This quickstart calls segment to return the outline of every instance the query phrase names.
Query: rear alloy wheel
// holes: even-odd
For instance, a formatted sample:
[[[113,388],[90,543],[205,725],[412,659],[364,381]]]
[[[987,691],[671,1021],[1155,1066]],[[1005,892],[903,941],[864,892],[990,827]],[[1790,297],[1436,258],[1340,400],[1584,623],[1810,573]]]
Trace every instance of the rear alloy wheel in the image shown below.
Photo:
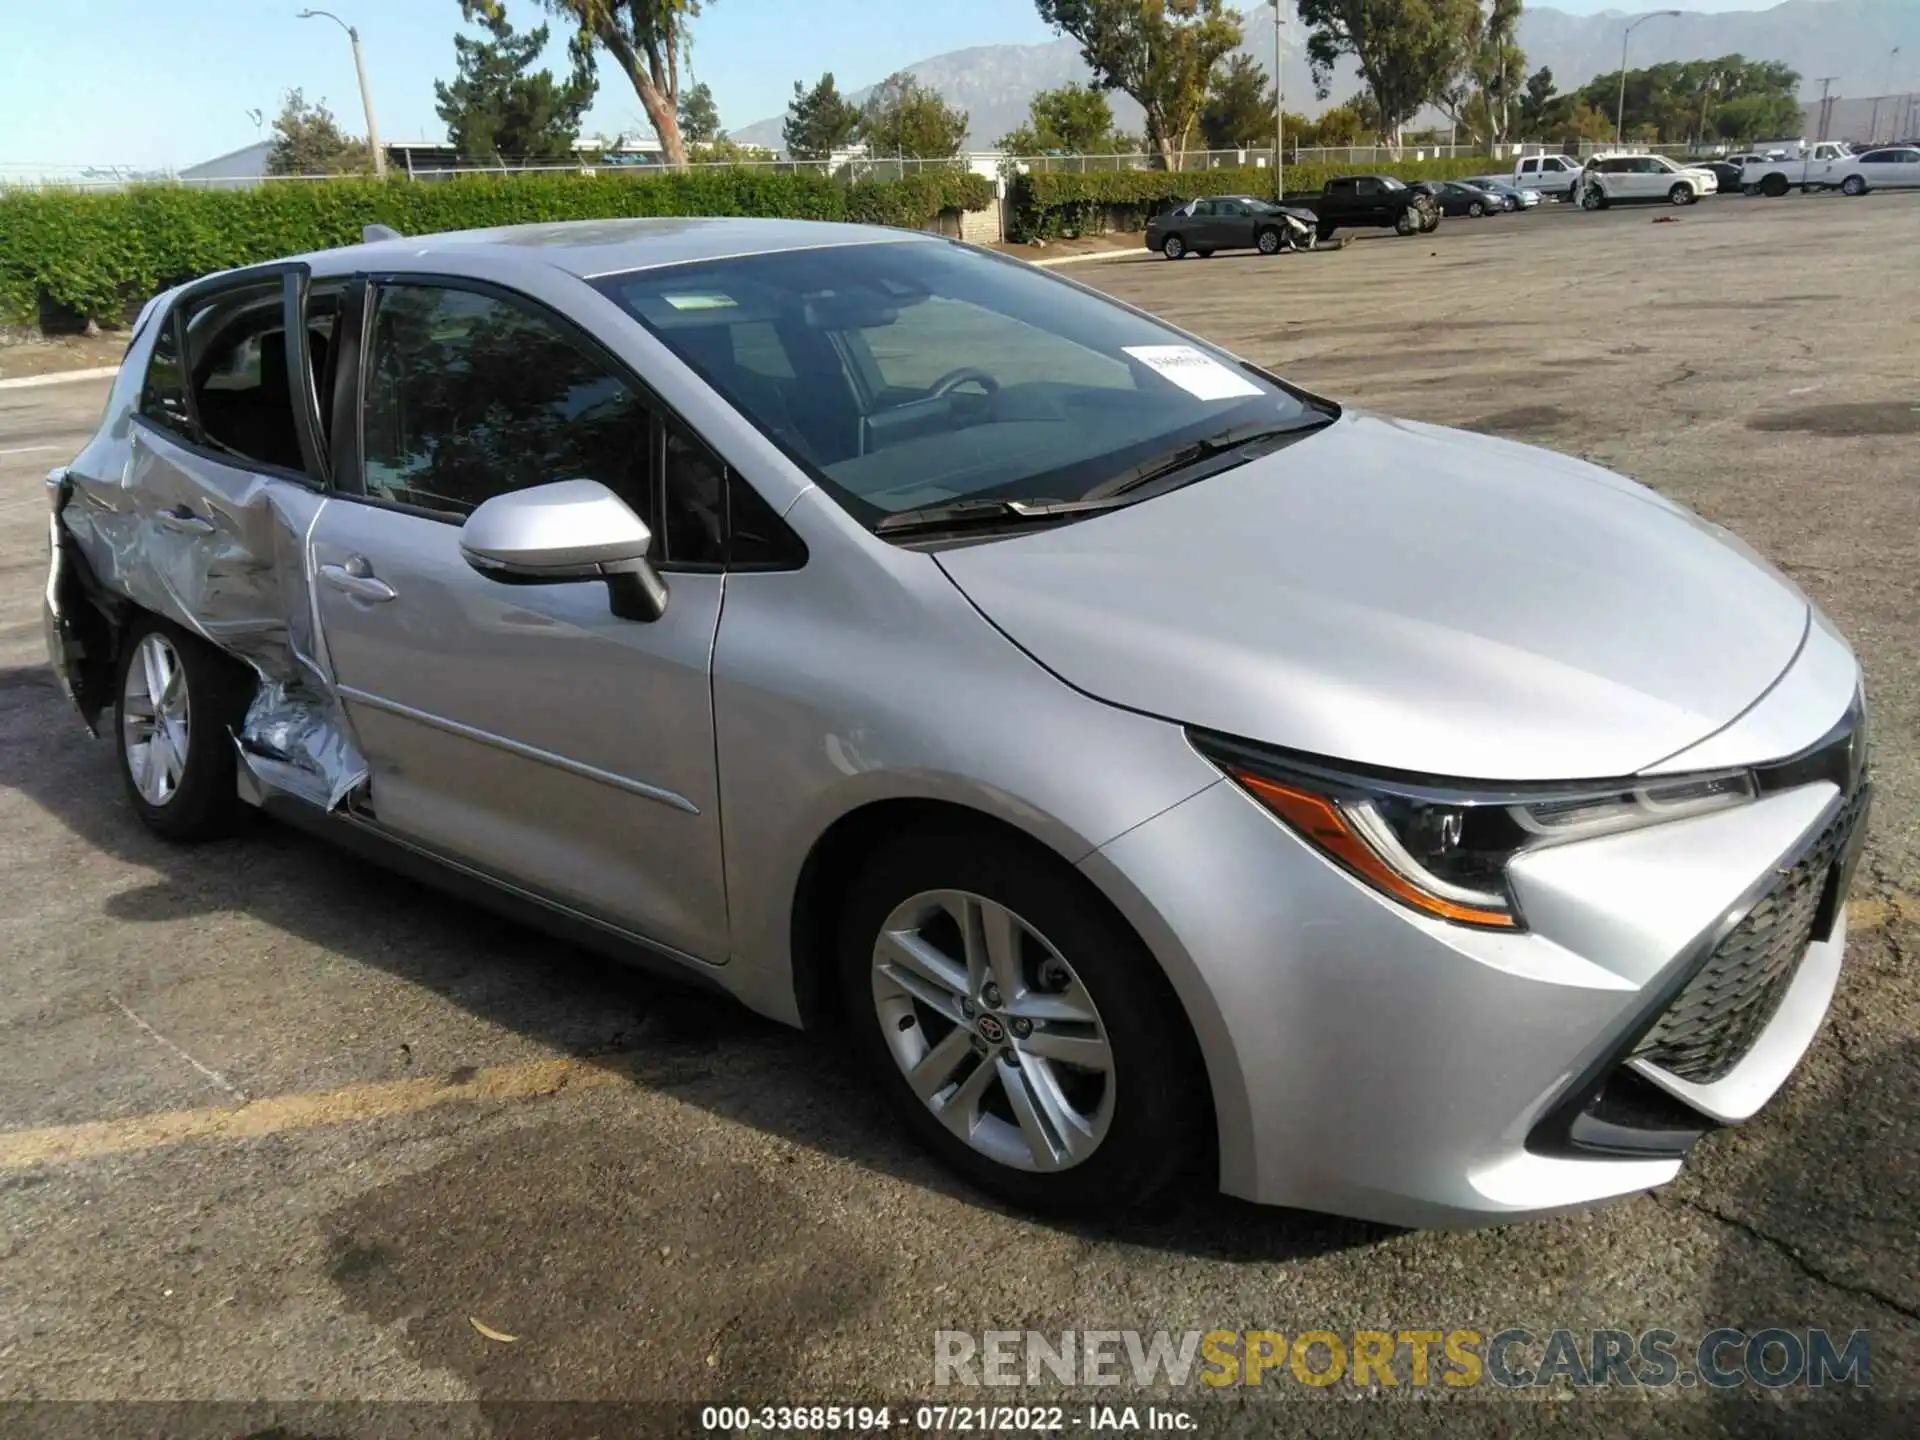
[[[1269,227],[1261,230],[1256,239],[1256,246],[1261,254],[1270,256],[1278,253],[1281,248],[1281,233],[1275,228]]]
[[[124,783],[134,807],[148,828],[170,840],[194,841],[231,833],[245,812],[237,791],[233,731],[243,719],[252,690],[251,678],[241,666],[202,641],[155,617],[144,617],[129,633],[122,653],[115,719],[116,742]]]
[[[1868,189],[1862,176],[1857,175],[1847,176],[1840,187],[1843,194],[1850,197],[1858,197],[1864,195]]]
[[[1697,196],[1692,186],[1684,182],[1678,182],[1670,189],[1669,196],[1670,203],[1676,206],[1685,206],[1695,203]]]
[[[1186,1171],[1210,1124],[1198,1060],[1177,999],[1144,946],[1073,869],[1044,852],[990,835],[929,832],[906,836],[873,856],[855,885],[842,921],[842,992],[855,1046],[910,1129],[943,1163],[980,1188],[1024,1209],[1093,1216],[1149,1204]]]
[[[1164,257],[1170,260],[1179,260],[1186,252],[1185,242],[1178,234],[1171,234],[1164,238],[1161,246]]]

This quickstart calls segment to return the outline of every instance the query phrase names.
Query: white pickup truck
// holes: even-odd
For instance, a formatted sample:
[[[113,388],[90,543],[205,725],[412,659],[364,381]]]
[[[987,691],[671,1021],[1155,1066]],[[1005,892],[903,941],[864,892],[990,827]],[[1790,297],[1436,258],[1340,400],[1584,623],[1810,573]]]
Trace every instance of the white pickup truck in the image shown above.
[[[1574,188],[1581,175],[1582,163],[1577,159],[1558,153],[1517,158],[1512,179],[1514,187],[1523,190],[1531,189],[1544,196],[1557,196],[1563,200],[1572,198]]]
[[[1822,141],[1800,147],[1797,153],[1775,158],[1751,159],[1742,167],[1742,191],[1774,197],[1785,196],[1792,187],[1808,190],[1840,186],[1853,157],[1848,146],[1841,142]]]

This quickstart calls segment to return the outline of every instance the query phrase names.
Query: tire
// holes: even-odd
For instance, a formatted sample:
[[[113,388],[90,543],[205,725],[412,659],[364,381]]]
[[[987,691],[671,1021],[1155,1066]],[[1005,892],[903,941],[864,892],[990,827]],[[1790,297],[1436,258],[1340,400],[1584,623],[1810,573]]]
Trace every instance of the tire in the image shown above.
[[[1685,206],[1693,204],[1698,198],[1692,186],[1684,182],[1677,182],[1671,189],[1668,196],[1670,203],[1676,206]]]
[[[1856,198],[1865,194],[1867,190],[1864,178],[1858,175],[1846,177],[1840,188],[1844,195]]]
[[[1256,247],[1261,254],[1270,256],[1278,253],[1281,248],[1281,236],[1278,229],[1271,227],[1261,229],[1256,238]]]
[[[193,842],[232,834],[248,812],[237,791],[233,733],[244,718],[255,685],[250,671],[211,646],[161,618],[145,614],[127,630],[118,667],[114,718],[117,754],[122,779],[137,814],[150,831],[172,841]],[[162,689],[161,704],[154,705],[154,688]]]
[[[1770,198],[1781,198],[1787,195],[1790,188],[1789,183],[1783,174],[1776,172],[1763,177],[1759,187],[1762,194]]]
[[[1486,213],[1483,205],[1478,201],[1474,201],[1469,204],[1468,213],[1472,218],[1482,218]]]
[[[1582,191],[1580,204],[1584,210],[1595,211],[1607,209],[1609,201],[1604,190],[1599,185],[1589,185]]]
[[[842,992],[852,1045],[909,1131],[946,1166],[983,1191],[1031,1212],[1088,1217],[1151,1206],[1189,1173],[1213,1133],[1201,1062],[1176,996],[1143,943],[1073,867],[1029,841],[967,826],[911,833],[872,855],[851,888],[842,917],[840,948]],[[905,954],[965,957],[959,914],[978,918],[978,932],[1018,935],[1012,964],[968,978],[965,958],[946,958],[940,982],[898,960]],[[1035,1058],[1041,1042],[1105,1056],[1104,1073],[1064,1062],[1060,1048]],[[1076,1124],[1019,1125],[1012,1083],[1035,1114],[1071,1115]],[[1041,1021],[1019,1039],[1031,1012],[1048,1005],[1093,1019]],[[927,1064],[932,1099],[923,1100],[905,1072]],[[1017,999],[982,982],[997,973],[1022,987]],[[880,944],[888,933],[913,937],[915,952]],[[936,1101],[957,1109],[953,1128],[936,1113]],[[1070,1135],[1080,1154],[1054,1138]],[[970,991],[965,1011],[955,985]]]
[[[1316,228],[1316,236],[1321,243],[1331,240],[1336,233],[1338,227],[1322,221]]]
[[[1412,207],[1407,207],[1401,211],[1396,219],[1394,227],[1397,234],[1404,236],[1412,235],[1418,230],[1424,228],[1419,218]]]
[[[1423,210],[1420,215],[1420,233],[1430,233],[1437,230],[1443,218],[1443,212],[1436,206],[1431,210]]]
[[[1163,256],[1170,260],[1178,260],[1187,252],[1184,240],[1177,234],[1170,234],[1163,238],[1161,249]]]
[[[1192,252],[1196,257],[1203,260],[1211,257],[1215,252],[1211,247],[1204,249],[1197,249]]]

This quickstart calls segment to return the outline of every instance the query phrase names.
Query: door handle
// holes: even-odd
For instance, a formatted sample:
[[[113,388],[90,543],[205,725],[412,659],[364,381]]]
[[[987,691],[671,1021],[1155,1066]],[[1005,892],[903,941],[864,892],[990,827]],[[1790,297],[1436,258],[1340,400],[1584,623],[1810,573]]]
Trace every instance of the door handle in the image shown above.
[[[179,505],[170,510],[161,510],[156,519],[163,528],[179,533],[197,535],[211,534],[215,528],[211,521],[194,514],[186,505]]]
[[[387,602],[396,598],[396,591],[372,574],[370,565],[363,557],[353,556],[343,565],[324,564],[319,567],[319,574],[322,581],[337,590],[368,602]]]

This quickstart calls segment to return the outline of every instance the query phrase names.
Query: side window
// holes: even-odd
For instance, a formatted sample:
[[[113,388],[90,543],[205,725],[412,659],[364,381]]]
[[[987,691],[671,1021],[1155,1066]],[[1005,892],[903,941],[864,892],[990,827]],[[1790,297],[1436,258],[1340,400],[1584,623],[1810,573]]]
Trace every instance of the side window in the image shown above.
[[[159,326],[143,381],[139,405],[139,414],[159,427],[184,439],[192,440],[194,436],[185,390],[185,374],[177,340],[178,332],[174,312],[170,308],[158,321]]]
[[[303,472],[305,463],[295,426],[285,340],[281,281],[276,278],[205,295],[182,315],[186,353],[180,355],[175,318],[168,316],[157,338],[143,386],[141,412],[145,417],[183,439],[221,452],[242,463]]]
[[[1378,181],[1370,178],[1364,178],[1357,181],[1355,186],[1356,192],[1361,198],[1368,199],[1378,198],[1382,192],[1382,188]]]
[[[1358,187],[1357,182],[1349,178],[1337,178],[1327,182],[1326,190],[1329,195],[1351,195],[1357,193]]]
[[[656,558],[669,563],[718,566],[726,560],[725,541],[727,521],[726,466],[704,446],[673,424],[666,427],[664,500],[665,510],[664,539]]]
[[[420,284],[395,284],[378,288],[366,371],[362,447],[367,495],[460,518],[495,495],[558,480],[590,478],[609,487],[657,529],[649,488],[649,410],[636,388],[552,320],[526,307],[471,290]]]

